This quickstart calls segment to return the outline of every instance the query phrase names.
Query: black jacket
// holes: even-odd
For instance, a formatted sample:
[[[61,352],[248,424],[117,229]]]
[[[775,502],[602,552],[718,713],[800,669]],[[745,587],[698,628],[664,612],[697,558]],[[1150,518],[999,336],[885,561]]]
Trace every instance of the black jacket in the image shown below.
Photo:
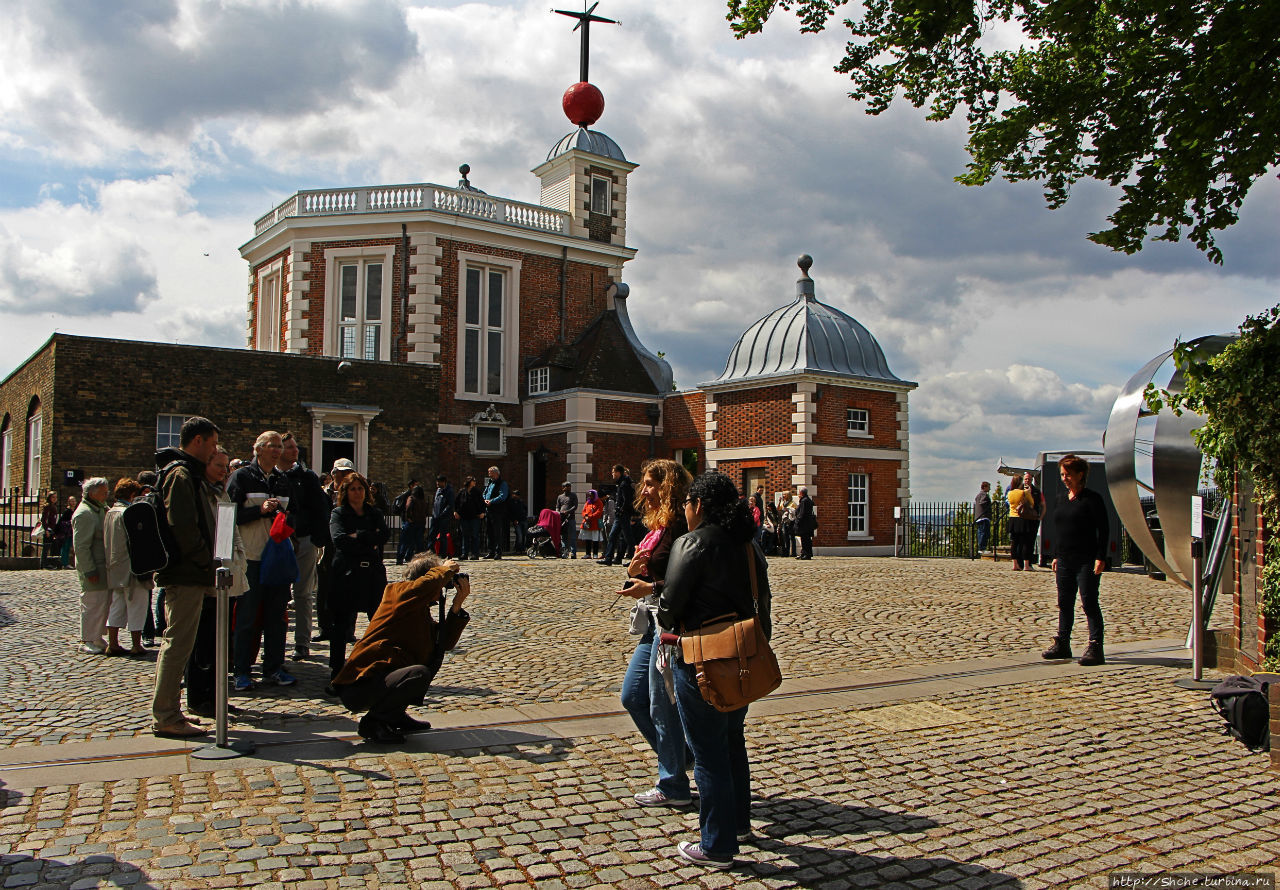
[[[459,490],[455,504],[455,509],[461,520],[477,519],[485,511],[485,507],[479,485],[467,489]]]
[[[633,481],[629,475],[623,475],[618,481],[615,496],[616,507],[615,512],[615,517],[629,520],[635,513],[634,503],[635,499],[635,491]]]
[[[795,522],[796,530],[801,534],[808,534],[817,529],[817,523],[813,500],[806,495],[799,499]]]
[[[350,507],[345,505],[334,509],[330,517],[330,532],[335,552],[331,573],[333,596],[351,608],[371,611],[376,608],[386,581],[386,574],[383,562],[383,546],[390,536],[382,511],[371,505],[366,505],[362,516]]]
[[[288,497],[289,501],[286,512],[290,526],[297,529],[296,511],[295,506],[298,501],[293,485],[287,476],[273,466],[269,474],[264,473],[256,458],[232,473],[227,482],[227,494],[237,506],[236,520],[238,525],[243,525],[262,519],[273,519],[278,510],[267,515],[261,512],[261,503],[247,504],[248,495],[265,493],[273,497]]]
[[[329,519],[332,508],[332,501],[324,491],[316,474],[299,462],[284,474],[292,485],[297,502],[297,509],[291,501],[289,513],[296,522],[295,535],[299,537],[309,536],[316,547],[326,547],[330,544]]]
[[[740,617],[748,617],[758,612],[766,636],[771,636],[771,596],[767,573],[767,562],[756,541],[744,543],[733,540],[723,528],[715,525],[703,525],[677,539],[672,548],[664,585],[659,599],[658,622],[669,630],[695,629],[710,620],[732,613]],[[759,595],[758,608],[753,605],[747,554],[755,560]]]
[[[1073,500],[1066,491],[1060,494],[1052,516],[1054,528],[1050,536],[1053,543],[1055,557],[1067,562],[1088,562],[1106,559],[1110,538],[1109,521],[1102,497],[1095,491],[1086,488]]]

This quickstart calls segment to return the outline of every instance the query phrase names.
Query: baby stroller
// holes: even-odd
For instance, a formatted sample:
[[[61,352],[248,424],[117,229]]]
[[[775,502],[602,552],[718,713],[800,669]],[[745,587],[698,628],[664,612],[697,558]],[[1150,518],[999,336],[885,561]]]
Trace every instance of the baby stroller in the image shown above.
[[[555,510],[543,509],[540,513],[537,521],[528,527],[527,535],[529,544],[527,554],[529,558],[560,558],[560,516]]]

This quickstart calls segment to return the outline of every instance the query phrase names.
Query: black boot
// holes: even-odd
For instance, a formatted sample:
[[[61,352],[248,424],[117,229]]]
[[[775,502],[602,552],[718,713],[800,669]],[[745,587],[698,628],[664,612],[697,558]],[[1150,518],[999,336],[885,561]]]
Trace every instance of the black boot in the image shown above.
[[[1105,658],[1102,642],[1090,640],[1084,652],[1078,662],[1081,666],[1092,666],[1105,664]]]
[[[1042,659],[1049,660],[1070,659],[1072,655],[1068,638],[1059,637],[1055,637],[1052,645],[1042,653]]]

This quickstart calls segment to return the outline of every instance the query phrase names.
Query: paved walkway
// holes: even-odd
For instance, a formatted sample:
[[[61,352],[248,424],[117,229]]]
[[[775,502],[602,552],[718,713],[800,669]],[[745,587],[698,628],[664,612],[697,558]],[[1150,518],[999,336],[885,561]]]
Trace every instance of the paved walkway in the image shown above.
[[[257,758],[218,762],[191,759],[188,746],[144,734],[153,664],[74,654],[76,598],[70,573],[7,573],[0,584],[0,887],[669,887],[1101,887],[1115,870],[1278,870],[1280,842],[1274,803],[1280,777],[1220,731],[1203,695],[1171,684],[1189,672],[1181,645],[1190,599],[1180,588],[1136,575],[1110,574],[1103,581],[1110,661],[1103,669],[1044,663],[1036,656],[1054,626],[1052,577],[988,562],[822,559],[772,563],[777,647],[789,682],[753,709],[749,721],[757,838],[730,873],[706,873],[670,858],[673,845],[696,830],[696,811],[643,810],[629,798],[653,780],[652,757],[617,705],[617,688],[629,651],[624,606],[609,595],[618,572],[582,562],[512,561],[471,566],[476,592],[465,647],[447,661],[429,714],[438,729],[396,749],[361,744],[346,713],[320,693],[327,671],[321,659],[298,664],[303,681],[293,689],[236,700],[247,712],[232,734],[260,742]]]

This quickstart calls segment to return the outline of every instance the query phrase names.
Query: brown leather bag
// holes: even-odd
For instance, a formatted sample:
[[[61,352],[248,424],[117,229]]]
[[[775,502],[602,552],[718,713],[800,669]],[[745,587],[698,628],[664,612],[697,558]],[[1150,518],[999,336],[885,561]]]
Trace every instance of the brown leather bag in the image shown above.
[[[721,712],[735,711],[763,697],[778,688],[782,681],[780,668],[757,615],[743,619],[731,614],[709,621],[697,630],[683,632],[680,638],[683,661],[694,666],[699,688],[704,700]],[[747,552],[753,599],[758,613],[758,584],[756,564],[752,548],[748,544]]]

